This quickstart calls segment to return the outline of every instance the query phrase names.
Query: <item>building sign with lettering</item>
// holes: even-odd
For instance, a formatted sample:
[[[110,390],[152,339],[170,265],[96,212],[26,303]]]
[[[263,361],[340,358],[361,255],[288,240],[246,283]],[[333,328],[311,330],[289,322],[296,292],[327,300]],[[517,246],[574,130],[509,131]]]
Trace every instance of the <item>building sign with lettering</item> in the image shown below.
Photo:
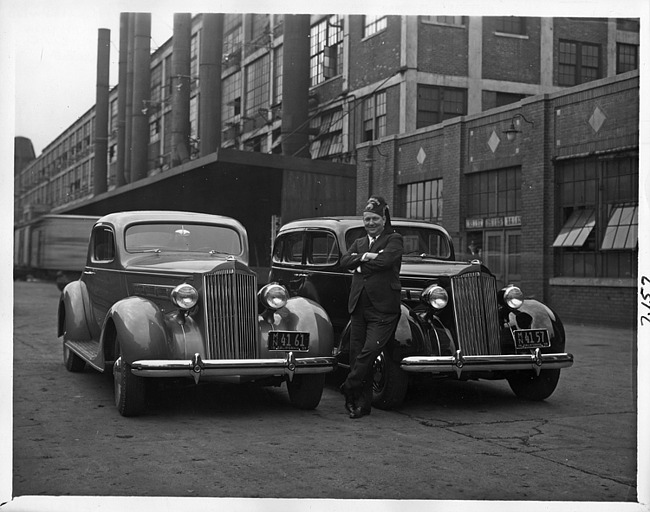
[[[497,217],[495,218],[489,218],[485,220],[485,227],[491,227],[489,228],[496,227],[501,227],[504,225],[504,221],[503,217]]]
[[[466,228],[474,229],[475,228],[483,228],[483,219],[481,218],[475,218],[471,219],[466,219]]]
[[[505,226],[520,226],[521,224],[521,216],[517,215],[518,216],[507,216],[504,218],[505,224]]]

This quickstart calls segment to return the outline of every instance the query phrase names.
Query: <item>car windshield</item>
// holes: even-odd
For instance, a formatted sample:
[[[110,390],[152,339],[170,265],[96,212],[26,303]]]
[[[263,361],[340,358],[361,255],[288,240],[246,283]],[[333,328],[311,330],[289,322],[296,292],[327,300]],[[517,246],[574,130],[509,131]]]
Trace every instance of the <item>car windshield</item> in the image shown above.
[[[129,253],[148,252],[176,252],[181,251],[185,252],[218,253],[237,255],[242,253],[242,242],[239,234],[233,227],[218,225],[166,223],[149,223],[130,226],[125,233],[125,248]]]
[[[439,259],[449,259],[451,256],[451,249],[447,238],[443,232],[437,230],[424,227],[404,226],[394,225],[393,228],[403,236],[404,246],[404,256],[412,255],[433,257]],[[365,229],[361,227],[350,229],[346,234],[346,246],[349,247],[355,239],[360,238],[366,235]]]

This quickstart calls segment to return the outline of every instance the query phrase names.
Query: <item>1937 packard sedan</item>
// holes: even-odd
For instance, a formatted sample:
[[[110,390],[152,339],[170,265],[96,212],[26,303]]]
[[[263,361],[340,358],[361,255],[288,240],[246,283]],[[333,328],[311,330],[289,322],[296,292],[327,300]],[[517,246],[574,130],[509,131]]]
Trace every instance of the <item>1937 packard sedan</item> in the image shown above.
[[[58,336],[62,337],[65,367],[72,372],[80,372],[88,365],[100,372],[112,372],[116,407],[123,416],[137,415],[145,410],[148,387],[152,378],[188,378],[197,383],[206,381],[239,382],[255,381],[261,384],[280,385],[286,381],[291,404],[300,408],[316,408],[320,401],[326,374],[335,368],[336,361],[332,354],[334,341],[332,326],[327,314],[319,304],[302,297],[290,297],[284,287],[271,282],[258,290],[256,274],[248,267],[248,242],[246,230],[238,221],[227,217],[184,212],[158,211],[138,211],[109,214],[99,219],[92,228],[86,264],[80,279],[69,284],[62,291],[58,311]]]
[[[426,373],[436,378],[475,379],[506,379],[517,397],[532,400],[544,400],[556,390],[561,369],[572,366],[574,357],[565,351],[565,335],[563,325],[556,313],[539,301],[525,298],[520,288],[513,285],[498,288],[495,276],[478,260],[467,262],[456,261],[452,239],[442,227],[428,222],[409,219],[392,219],[393,228],[403,236],[404,250],[400,275],[402,300],[401,315],[393,340],[375,361],[373,379],[373,405],[385,409],[401,405],[406,393],[411,373]],[[297,220],[283,225],[275,241],[269,278],[287,287],[293,296],[303,296],[321,304],[330,316],[338,341],[335,353],[341,368],[349,367],[349,345],[350,327],[347,307],[352,275],[340,266],[340,259],[354,240],[366,234],[359,217],[332,217]]]

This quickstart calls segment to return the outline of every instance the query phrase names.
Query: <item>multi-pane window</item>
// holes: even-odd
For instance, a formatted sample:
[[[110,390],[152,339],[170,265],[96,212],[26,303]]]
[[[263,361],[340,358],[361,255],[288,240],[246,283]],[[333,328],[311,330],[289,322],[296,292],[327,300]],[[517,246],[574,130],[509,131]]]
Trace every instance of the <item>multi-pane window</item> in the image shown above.
[[[110,102],[110,124],[109,131],[112,133],[116,133],[118,126],[118,100],[116,99]]]
[[[558,84],[562,86],[571,86],[595,80],[601,77],[600,51],[600,45],[572,41],[560,40],[559,47]]]
[[[364,24],[363,37],[367,37],[383,30],[387,27],[387,16],[364,16]]]
[[[363,141],[376,140],[386,135],[386,92],[382,91],[366,98],[363,103]]]
[[[526,35],[526,18],[523,17],[507,16],[505,17],[497,17],[495,20],[495,31],[502,33],[509,34]]]
[[[282,102],[283,73],[283,46],[279,46],[274,50],[273,57],[274,61],[273,72],[274,76],[273,87],[273,97],[272,104],[278,104]]]
[[[319,132],[311,143],[310,150],[312,159],[322,158],[342,153],[343,149],[342,131],[343,127],[343,111],[340,109],[326,112],[320,116],[313,119],[310,123],[310,128],[317,130]]]
[[[621,43],[617,43],[617,74],[624,73],[629,71],[638,69],[638,45]]]
[[[416,124],[418,129],[419,128],[439,123],[444,120],[467,114],[467,95],[465,89],[454,88],[423,85],[418,85],[418,93],[417,116]]]
[[[435,179],[406,185],[405,212],[405,216],[408,218],[422,219],[437,222],[441,221],[443,209],[443,179]]]
[[[259,113],[260,109],[266,109],[269,105],[270,69],[269,70],[270,60],[269,54],[265,54],[264,56],[256,60],[246,67],[246,115],[250,117],[254,117]]]
[[[237,117],[241,115],[241,71],[237,71],[223,80],[222,87],[222,94],[223,98],[222,105],[222,122],[225,124],[234,121]]]
[[[468,217],[492,217],[521,215],[521,173],[519,167],[512,167],[498,170],[469,174],[467,178],[468,203]]]
[[[241,60],[242,34],[242,14],[225,14],[224,19],[224,39],[223,43],[224,61],[223,63],[224,67],[228,67],[238,65]]]
[[[629,157],[598,160],[594,158],[572,160],[560,163],[556,169],[558,213],[560,224],[553,246],[557,249],[556,274],[560,276],[583,277],[633,277],[637,272],[636,253],[638,233],[638,159]]]
[[[466,23],[466,16],[422,16],[421,20],[426,22],[433,23],[449,25],[464,26]]]
[[[191,90],[194,90],[197,86],[198,82],[199,68],[199,61],[198,57],[199,51],[199,39],[198,33],[191,36],[190,49],[190,78]]]
[[[151,93],[150,98],[153,105],[159,104],[162,100],[162,92],[163,68],[162,63],[160,63],[151,69]]]
[[[269,36],[269,27],[270,23],[269,18],[269,14],[252,14],[250,19],[251,23],[251,39],[257,47],[261,47],[265,46],[264,38]]]
[[[342,26],[343,20],[337,15],[332,15],[311,27],[310,36],[310,82],[312,87],[326,80],[342,73],[343,31]]]

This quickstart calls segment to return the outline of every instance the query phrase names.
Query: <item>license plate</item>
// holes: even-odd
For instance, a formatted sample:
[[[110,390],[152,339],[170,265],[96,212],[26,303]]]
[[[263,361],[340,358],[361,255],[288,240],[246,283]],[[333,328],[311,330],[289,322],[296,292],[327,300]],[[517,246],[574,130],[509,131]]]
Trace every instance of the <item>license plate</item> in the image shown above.
[[[269,331],[268,344],[268,349],[271,350],[298,351],[309,351],[309,332]]]
[[[546,329],[522,329],[514,331],[516,349],[539,348],[549,347],[551,346],[549,337]]]

